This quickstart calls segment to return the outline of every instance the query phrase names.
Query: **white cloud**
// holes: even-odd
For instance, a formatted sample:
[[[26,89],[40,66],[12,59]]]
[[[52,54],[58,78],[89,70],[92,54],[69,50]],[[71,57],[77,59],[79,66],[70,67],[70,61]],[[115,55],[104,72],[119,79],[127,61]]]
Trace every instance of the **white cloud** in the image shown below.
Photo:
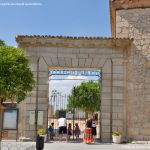
[[[69,95],[73,87],[73,86],[77,86],[78,85],[82,83],[80,82],[86,82],[90,80],[95,80],[99,79],[97,77],[87,76],[73,76],[70,75],[66,76],[56,76],[52,78],[50,78],[54,80],[50,80],[49,85],[50,85],[49,87],[49,91],[51,94],[51,91],[55,89],[56,90],[59,92],[61,92],[62,95],[67,94],[65,95]],[[56,80],[58,79],[63,79],[61,80]]]
[[[68,94],[66,95],[70,94],[71,91],[73,87],[74,86],[78,85],[82,82],[84,81],[82,80],[51,80],[49,84],[51,86],[49,88],[50,94],[52,90],[55,89],[59,92],[61,92],[63,94]]]
[[[70,75],[65,78],[66,79],[80,79],[87,80],[89,78],[86,76],[72,76]]]

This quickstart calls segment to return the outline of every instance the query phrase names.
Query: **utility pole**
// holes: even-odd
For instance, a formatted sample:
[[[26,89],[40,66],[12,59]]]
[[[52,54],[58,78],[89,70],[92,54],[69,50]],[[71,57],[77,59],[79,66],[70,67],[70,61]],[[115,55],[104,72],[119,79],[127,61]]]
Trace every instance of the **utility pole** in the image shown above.
[[[73,87],[74,100],[73,103],[73,132],[74,130],[74,125],[75,123],[74,124],[75,116],[75,108],[74,103],[76,94],[75,93],[75,87]],[[73,133],[73,141],[74,139],[74,131]]]

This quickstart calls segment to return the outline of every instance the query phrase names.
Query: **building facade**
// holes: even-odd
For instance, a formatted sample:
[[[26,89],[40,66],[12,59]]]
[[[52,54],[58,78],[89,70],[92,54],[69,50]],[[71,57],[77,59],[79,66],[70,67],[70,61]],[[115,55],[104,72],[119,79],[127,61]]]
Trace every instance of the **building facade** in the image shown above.
[[[150,73],[150,68],[149,64],[150,56],[150,0],[126,0],[122,1],[120,0],[110,1],[111,19],[111,23],[112,35],[115,37],[126,37],[134,39],[133,44],[131,50],[128,54],[127,65],[127,89],[126,93],[127,107],[127,137],[132,138],[138,140],[150,140],[150,119],[149,115],[150,111],[150,79],[149,81]]]
[[[121,132],[123,141],[127,139],[137,140],[150,140],[150,72],[150,66],[149,62],[150,56],[150,0],[110,0],[110,10],[111,22],[112,38],[78,37],[48,36],[40,36],[18,35],[16,39],[18,46],[24,49],[26,54],[30,61],[30,66],[34,74],[36,81],[36,87],[26,99],[22,107],[24,113],[22,113],[20,128],[20,134],[26,137],[35,138],[36,132],[36,128],[47,128],[48,97],[48,70],[52,68],[66,68],[83,69],[81,68],[90,69],[100,69],[102,72],[102,88],[100,126],[100,136],[102,142],[110,142],[112,131],[117,130]],[[35,123],[31,124],[30,120],[31,116],[31,112],[36,110],[43,111],[43,119],[41,124],[37,125]]]

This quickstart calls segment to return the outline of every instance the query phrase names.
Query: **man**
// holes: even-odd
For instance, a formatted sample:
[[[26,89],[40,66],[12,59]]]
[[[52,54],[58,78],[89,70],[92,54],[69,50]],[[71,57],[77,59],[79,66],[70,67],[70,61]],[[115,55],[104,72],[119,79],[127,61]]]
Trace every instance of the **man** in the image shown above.
[[[65,137],[67,142],[67,122],[66,118],[62,116],[62,118],[61,116],[58,120],[59,134],[59,140],[62,141],[63,134]]]

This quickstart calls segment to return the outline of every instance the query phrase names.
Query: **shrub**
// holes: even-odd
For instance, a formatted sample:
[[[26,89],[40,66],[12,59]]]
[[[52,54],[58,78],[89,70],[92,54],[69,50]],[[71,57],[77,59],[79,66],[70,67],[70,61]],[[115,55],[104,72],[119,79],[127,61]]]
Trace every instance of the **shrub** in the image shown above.
[[[115,136],[120,136],[120,132],[118,131],[113,131],[112,135]]]
[[[39,129],[37,132],[38,135],[43,135],[47,132],[43,129]]]

